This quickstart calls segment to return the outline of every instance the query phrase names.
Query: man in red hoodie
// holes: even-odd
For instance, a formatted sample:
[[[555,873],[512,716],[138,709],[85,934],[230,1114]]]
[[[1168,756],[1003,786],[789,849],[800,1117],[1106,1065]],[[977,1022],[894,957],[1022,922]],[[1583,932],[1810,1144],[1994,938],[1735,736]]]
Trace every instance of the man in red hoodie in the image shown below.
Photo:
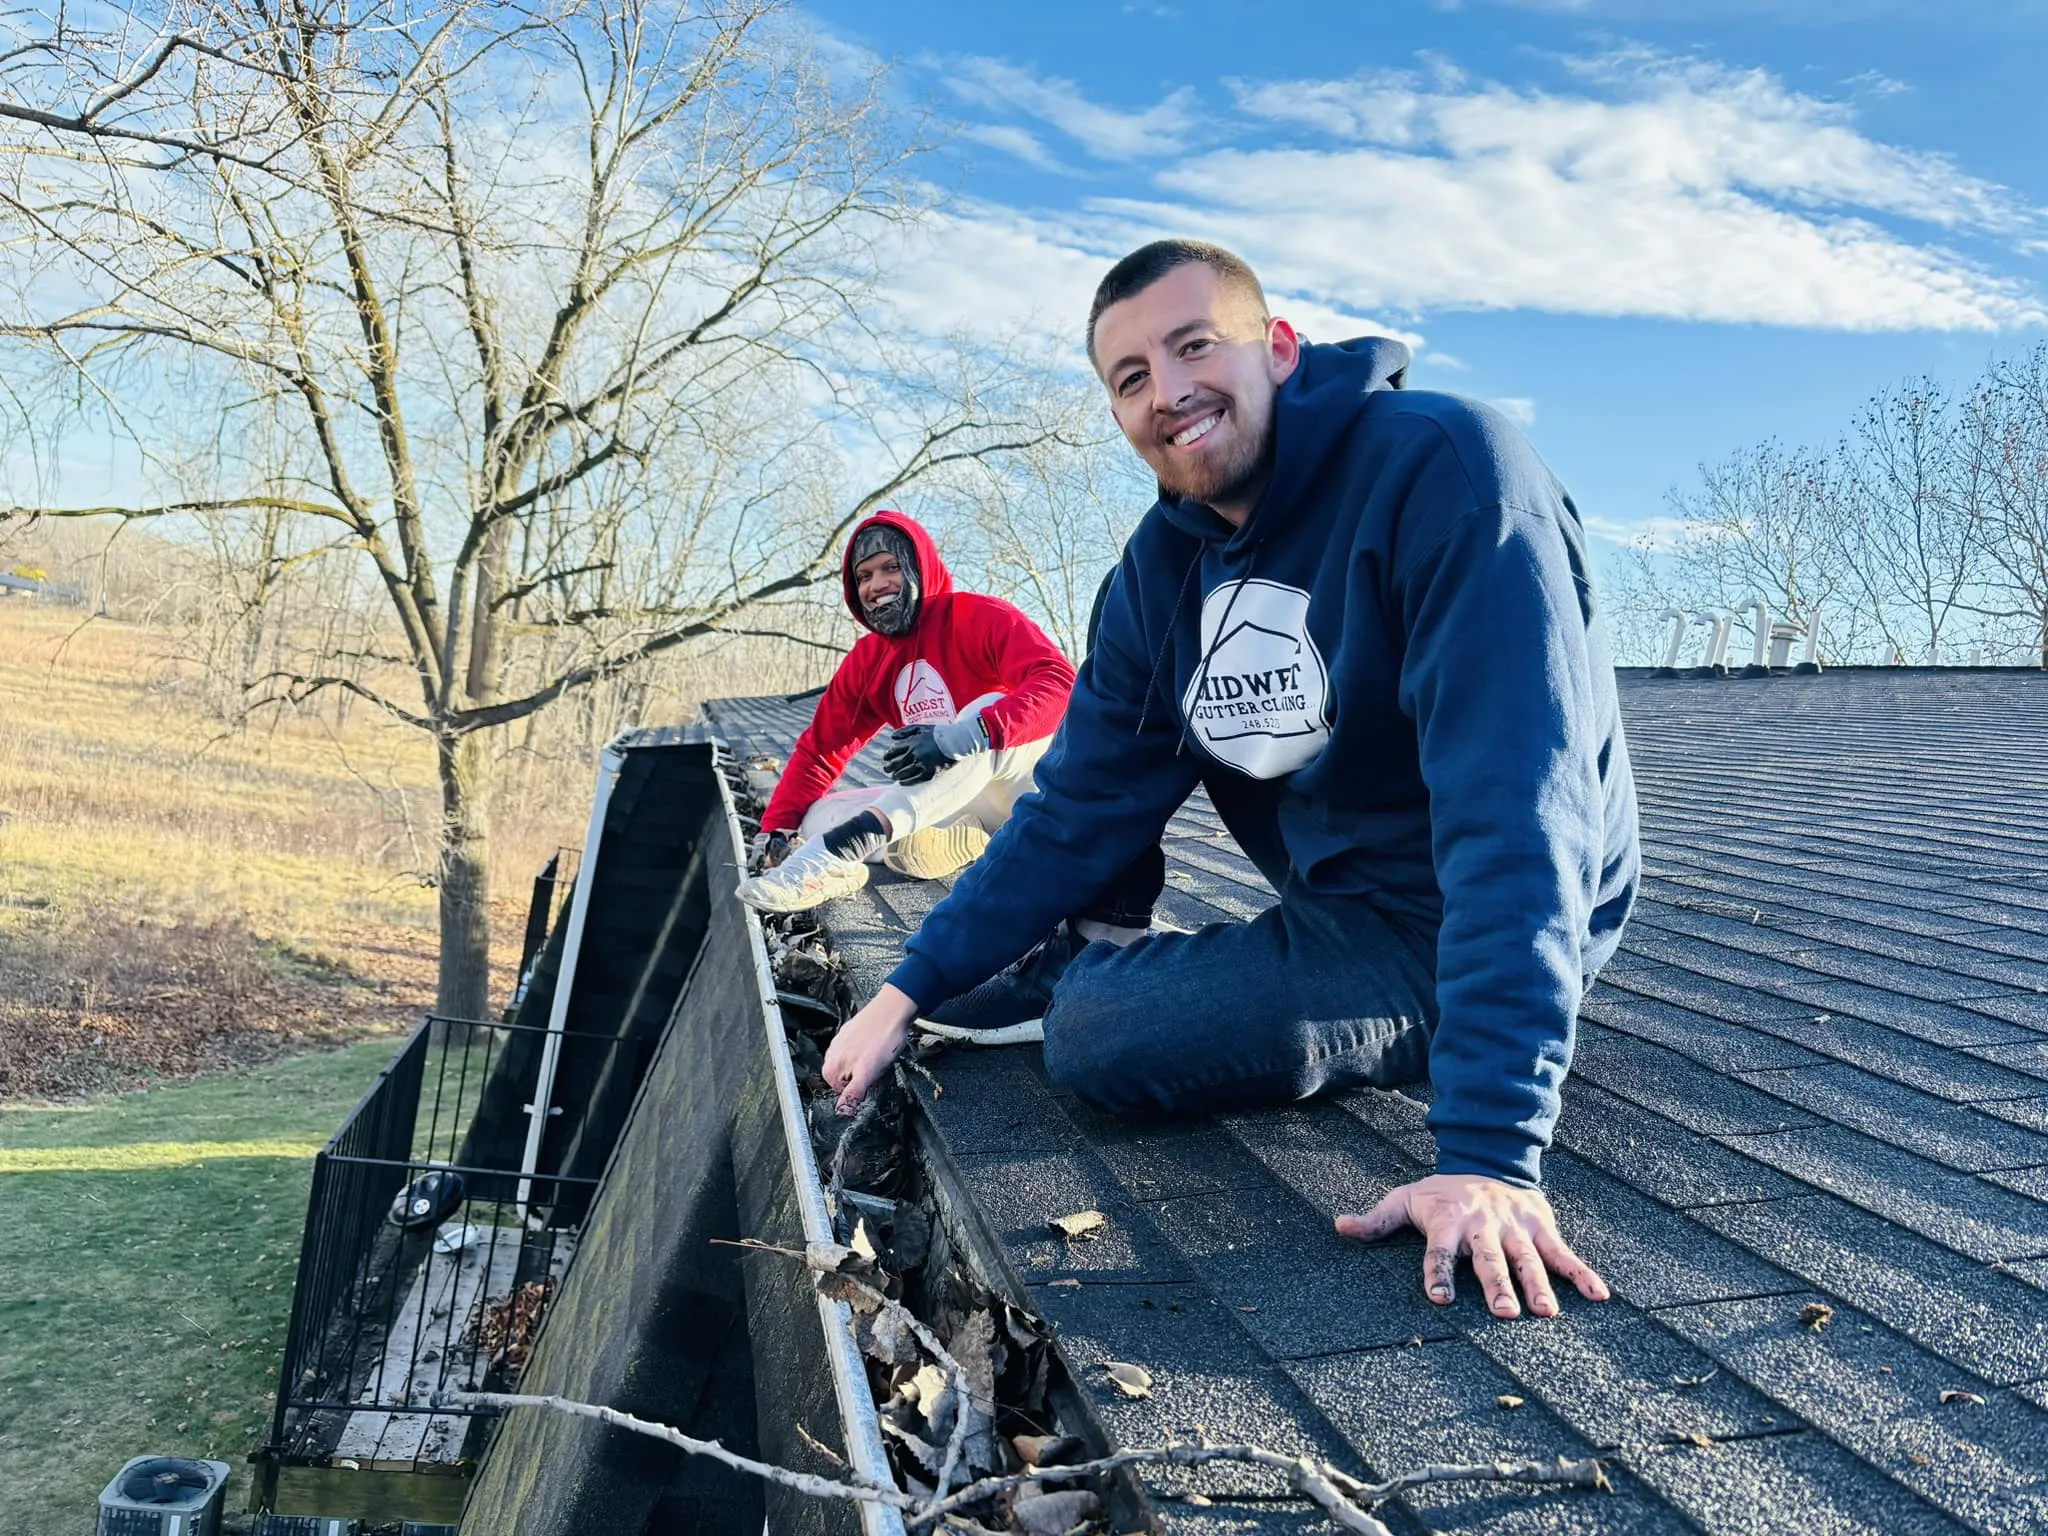
[[[977,857],[1018,798],[1032,788],[1032,771],[1064,715],[1075,669],[1044,632],[1017,608],[996,598],[958,591],[926,530],[902,513],[883,510],[859,524],[849,542],[841,570],[845,602],[866,631],[836,671],[762,818],[761,871],[739,887],[740,898],[763,911],[800,911],[859,890],[868,880],[868,861],[879,856],[901,873],[929,879],[949,874]],[[826,792],[857,752],[887,727],[894,727],[884,763],[889,785]]]

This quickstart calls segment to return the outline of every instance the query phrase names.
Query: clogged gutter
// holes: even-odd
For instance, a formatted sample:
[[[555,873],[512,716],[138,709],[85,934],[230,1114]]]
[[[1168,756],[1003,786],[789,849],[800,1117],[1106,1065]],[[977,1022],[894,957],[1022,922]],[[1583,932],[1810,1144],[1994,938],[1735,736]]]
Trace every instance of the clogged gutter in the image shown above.
[[[842,1117],[822,1073],[824,1048],[857,1003],[827,934],[810,913],[764,917],[767,947],[818,1166],[827,1177],[827,1207],[844,1254],[818,1278],[819,1288],[848,1302],[893,1469],[902,1489],[924,1500],[984,1479],[1086,1460],[1091,1450],[1080,1437],[1064,1432],[1054,1405],[1063,1372],[1041,1320],[1010,1303],[969,1268],[913,1145],[915,1114],[900,1066],[881,1083],[856,1117]],[[1037,1487],[1029,1483],[960,1512],[977,1524],[1035,1536],[1100,1529],[1105,1489]],[[781,765],[757,759],[727,773],[744,820],[759,813],[760,795]]]

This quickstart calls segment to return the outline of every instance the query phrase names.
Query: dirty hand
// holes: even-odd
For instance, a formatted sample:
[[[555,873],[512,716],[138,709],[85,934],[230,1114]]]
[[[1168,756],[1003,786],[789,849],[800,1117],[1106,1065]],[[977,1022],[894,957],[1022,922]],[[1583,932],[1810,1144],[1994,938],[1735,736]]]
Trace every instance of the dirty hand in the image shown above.
[[[1564,1242],[1547,1198],[1540,1192],[1479,1175],[1432,1175],[1391,1190],[1368,1214],[1339,1216],[1335,1227],[1344,1236],[1372,1242],[1411,1224],[1425,1236],[1424,1285],[1430,1300],[1441,1305],[1454,1300],[1457,1260],[1468,1253],[1494,1315],[1506,1318],[1518,1316],[1517,1281],[1535,1315],[1549,1318],[1560,1310],[1549,1277],[1551,1271],[1572,1282],[1589,1301],[1606,1301],[1610,1293],[1605,1281]]]
[[[757,871],[764,871],[777,866],[786,860],[793,848],[793,835],[787,831],[780,830],[772,832],[757,832],[752,840],[749,851],[751,867]]]
[[[823,1069],[825,1080],[838,1094],[838,1109],[841,1114],[853,1114],[869,1091],[904,1048],[917,1005],[895,986],[884,984],[874,999],[839,1028],[825,1055]]]

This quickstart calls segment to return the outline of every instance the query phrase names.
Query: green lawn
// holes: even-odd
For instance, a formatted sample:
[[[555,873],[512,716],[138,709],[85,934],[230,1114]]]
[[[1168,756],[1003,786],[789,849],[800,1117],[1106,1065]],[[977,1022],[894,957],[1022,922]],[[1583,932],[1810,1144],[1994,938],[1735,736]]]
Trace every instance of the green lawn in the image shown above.
[[[400,1044],[391,1037],[338,1052],[304,1056],[234,1076],[185,1082],[78,1106],[0,1109],[0,1463],[8,1489],[0,1505],[0,1536],[91,1536],[98,1493],[126,1458],[150,1452],[210,1457],[235,1466],[228,1507],[242,1509],[248,1489],[247,1455],[267,1427],[304,1218],[311,1159]]]

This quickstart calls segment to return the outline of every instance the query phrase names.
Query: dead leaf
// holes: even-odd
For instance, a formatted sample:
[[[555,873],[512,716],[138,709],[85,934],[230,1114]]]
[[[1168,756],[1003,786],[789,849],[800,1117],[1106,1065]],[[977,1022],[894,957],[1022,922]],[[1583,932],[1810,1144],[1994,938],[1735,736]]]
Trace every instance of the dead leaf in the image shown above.
[[[1083,1282],[1078,1279],[1070,1278],[1064,1278],[1047,1282],[1049,1287],[1066,1288],[1080,1288]]]
[[[1099,1514],[1100,1502],[1097,1495],[1086,1490],[1068,1490],[1017,1499],[1012,1506],[1012,1518],[1016,1528],[1024,1536],[1062,1536]]]
[[[1945,1405],[1956,1402],[1965,1402],[1981,1406],[1985,1405],[1985,1398],[1971,1391],[1959,1389],[1945,1389],[1940,1392],[1940,1402]]]
[[[1195,1507],[1207,1508],[1212,1507],[1213,1501],[1205,1495],[1198,1493],[1190,1493],[1183,1496],[1183,1502]]]
[[[1149,1397],[1152,1386],[1152,1377],[1142,1367],[1124,1362],[1107,1361],[1103,1367],[1112,1381],[1125,1396],[1135,1399]]]
[[[884,1415],[879,1420],[883,1432],[903,1443],[928,1474],[935,1476],[942,1466],[943,1454],[941,1449]]]
[[[1107,1218],[1101,1211],[1090,1209],[1052,1220],[1050,1225],[1069,1241],[1092,1240],[1107,1223]]]
[[[918,1408],[927,1423],[936,1429],[948,1387],[945,1375],[936,1365],[927,1363],[921,1366],[904,1390],[905,1394]]]
[[[878,1311],[871,1316],[857,1316],[855,1330],[857,1344],[864,1355],[888,1366],[912,1365],[919,1359],[914,1335],[900,1314],[892,1308]]]
[[[1496,1399],[1497,1407],[1504,1410],[1515,1410],[1523,1407],[1525,1401],[1522,1397],[1511,1394],[1501,1394]]]
[[[1909,1461],[1918,1466],[1926,1466],[1931,1465],[1931,1458],[1919,1453],[1909,1453]]]
[[[1713,1448],[1716,1443],[1711,1436],[1702,1431],[1693,1431],[1681,1437],[1686,1441],[1700,1448],[1709,1449]]]
[[[1065,1464],[1084,1447],[1076,1436],[1060,1435],[1037,1435],[1021,1434],[1011,1437],[1010,1443],[1025,1467],[1035,1468]]]
[[[1691,1376],[1675,1375],[1671,1378],[1674,1384],[1681,1388],[1694,1388],[1705,1384],[1719,1374],[1717,1365],[1701,1375]]]
[[[1834,1320],[1834,1309],[1830,1305],[1820,1302],[1812,1302],[1805,1305],[1799,1314],[1799,1322],[1814,1332],[1818,1333]]]

